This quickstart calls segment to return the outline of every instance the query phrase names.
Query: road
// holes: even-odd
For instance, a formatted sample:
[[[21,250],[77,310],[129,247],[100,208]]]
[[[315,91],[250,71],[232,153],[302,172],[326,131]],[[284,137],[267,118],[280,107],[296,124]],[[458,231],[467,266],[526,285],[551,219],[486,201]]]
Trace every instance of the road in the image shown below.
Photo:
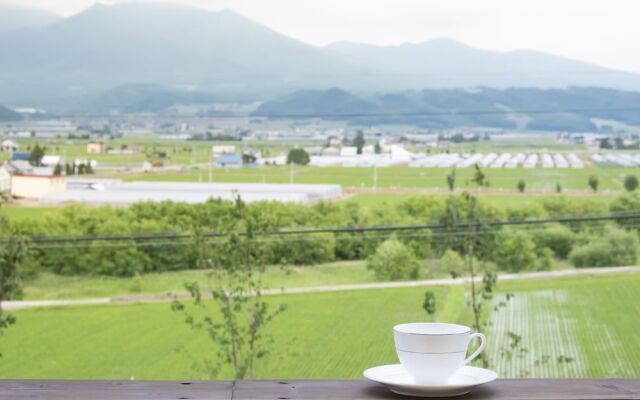
[[[82,305],[139,303],[168,302],[177,299],[188,299],[189,295],[184,293],[174,295],[158,294],[142,294],[118,296],[101,298],[93,298],[70,300],[43,300],[11,301],[3,302],[2,307],[6,310],[14,310],[32,308],[77,306]],[[448,278],[446,279],[434,279],[414,281],[386,282],[380,282],[361,284],[334,285],[276,289],[265,289],[262,294],[267,295],[295,294],[360,290],[393,288],[438,286],[449,285],[462,285],[470,283],[470,278],[462,278],[454,279]],[[625,267],[612,267],[588,268],[524,273],[516,274],[501,274],[498,278],[498,282],[524,280],[545,280],[577,276],[590,276],[629,273],[640,273],[640,266],[627,266]],[[481,281],[481,277],[476,277],[476,281]]]

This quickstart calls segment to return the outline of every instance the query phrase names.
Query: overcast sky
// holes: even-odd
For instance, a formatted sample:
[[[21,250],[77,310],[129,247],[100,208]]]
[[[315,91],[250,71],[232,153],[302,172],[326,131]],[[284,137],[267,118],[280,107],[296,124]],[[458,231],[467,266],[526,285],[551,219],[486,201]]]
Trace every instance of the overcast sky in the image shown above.
[[[236,11],[273,29],[306,42],[321,45],[342,40],[381,44],[397,44],[407,42],[418,42],[439,37],[451,37],[477,47],[496,50],[531,49],[549,52],[599,64],[604,66],[640,72],[640,0],[174,0],[170,2],[216,10],[227,8]],[[96,0],[0,0],[0,3],[10,3],[47,9],[62,15],[72,15],[93,4]],[[101,3],[116,3],[122,0],[109,0]]]

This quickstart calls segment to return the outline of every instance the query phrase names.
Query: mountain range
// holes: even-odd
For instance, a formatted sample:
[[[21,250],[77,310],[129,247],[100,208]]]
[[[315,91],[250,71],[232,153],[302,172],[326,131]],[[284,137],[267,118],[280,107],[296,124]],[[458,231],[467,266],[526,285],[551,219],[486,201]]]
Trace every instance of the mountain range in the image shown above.
[[[292,118],[315,117],[344,121],[360,125],[393,124],[414,125],[429,128],[443,128],[479,126],[500,128],[560,131],[585,131],[610,130],[621,123],[640,126],[640,115],[638,108],[640,93],[600,88],[573,87],[566,89],[513,88],[509,89],[478,88],[473,90],[451,89],[436,89],[367,95],[359,95],[335,88],[321,91],[313,90],[300,91],[263,103],[252,115],[274,118]]]
[[[63,18],[33,10],[0,7],[0,26],[8,14],[14,16],[0,31],[0,54],[5,55],[0,65],[0,102],[14,107],[36,106],[59,112],[77,111],[87,106],[95,110],[117,110],[137,109],[135,99],[165,93],[156,107],[170,102],[236,99],[267,100],[302,89],[323,90],[334,87],[365,94],[411,90],[479,87],[507,88],[511,87],[564,88],[571,86],[592,86],[640,91],[640,75],[601,67],[545,53],[529,51],[497,52],[477,49],[450,39],[438,39],[416,44],[381,46],[352,43],[337,43],[324,47],[313,46],[286,36],[231,11],[210,12],[195,8],[167,4],[131,3],[108,6],[99,4],[71,17]],[[124,103],[119,103],[118,91],[126,93]],[[143,105],[157,100],[139,99]]]

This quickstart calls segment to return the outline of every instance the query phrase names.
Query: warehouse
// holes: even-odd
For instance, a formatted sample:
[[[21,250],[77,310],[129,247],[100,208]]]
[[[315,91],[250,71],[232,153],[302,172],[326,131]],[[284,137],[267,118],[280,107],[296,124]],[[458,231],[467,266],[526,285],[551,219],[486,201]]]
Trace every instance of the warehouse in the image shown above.
[[[44,204],[54,204],[81,203],[99,205],[127,205],[142,201],[170,201],[190,203],[201,203],[211,199],[233,200],[238,195],[246,202],[267,201],[278,201],[288,203],[312,203],[317,201],[338,199],[342,197],[342,190],[341,185],[283,184],[205,183],[166,182],[124,182],[116,180],[84,179],[80,180],[70,180],[65,190],[60,192],[52,193],[41,198],[40,202]]]

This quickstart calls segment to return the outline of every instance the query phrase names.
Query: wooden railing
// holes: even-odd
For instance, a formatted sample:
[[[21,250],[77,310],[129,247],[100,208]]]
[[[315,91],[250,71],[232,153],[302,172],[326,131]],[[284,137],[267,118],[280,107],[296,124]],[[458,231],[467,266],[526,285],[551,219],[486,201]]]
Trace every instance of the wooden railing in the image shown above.
[[[224,400],[240,399],[245,400],[354,400],[379,399],[399,399],[404,398],[388,391],[385,387],[364,380],[322,380],[244,381],[188,381],[184,382],[164,381],[79,381],[8,380],[0,382],[0,400],[44,399],[59,400],[167,400],[171,399]],[[508,400],[617,400],[640,399],[640,379],[569,379],[563,380],[516,379],[512,380],[499,380],[476,389],[459,399]]]

